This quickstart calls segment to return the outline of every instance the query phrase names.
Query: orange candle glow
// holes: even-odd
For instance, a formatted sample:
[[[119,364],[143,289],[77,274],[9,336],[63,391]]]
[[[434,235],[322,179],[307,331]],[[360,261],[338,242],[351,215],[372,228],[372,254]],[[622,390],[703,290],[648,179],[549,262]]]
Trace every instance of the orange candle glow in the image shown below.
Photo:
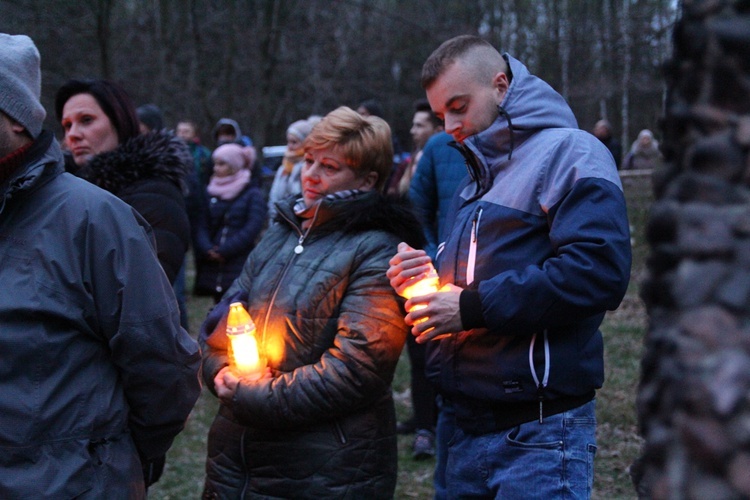
[[[241,376],[260,376],[263,366],[255,335],[256,329],[251,317],[240,302],[231,303],[227,319],[226,333],[229,340],[229,355],[235,372]]]
[[[439,291],[439,278],[435,269],[432,265],[430,271],[423,277],[405,288],[401,295],[407,299],[409,299],[422,296]],[[426,304],[418,304],[411,307],[408,312],[410,312],[426,308]],[[424,318],[416,322],[418,323],[426,320],[428,318]]]

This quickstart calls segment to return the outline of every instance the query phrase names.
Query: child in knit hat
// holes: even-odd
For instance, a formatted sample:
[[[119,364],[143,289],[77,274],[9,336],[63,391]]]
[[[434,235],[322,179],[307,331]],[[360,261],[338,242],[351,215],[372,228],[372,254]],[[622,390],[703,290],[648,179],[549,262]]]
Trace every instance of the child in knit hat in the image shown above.
[[[210,295],[218,302],[224,292],[239,274],[247,256],[253,248],[266,222],[266,206],[262,190],[251,184],[251,168],[255,159],[255,149],[233,143],[229,143],[220,146],[213,152],[214,172],[206,189],[207,195],[207,204],[197,218],[194,234],[194,251],[196,255],[197,272],[194,293],[198,295]]]

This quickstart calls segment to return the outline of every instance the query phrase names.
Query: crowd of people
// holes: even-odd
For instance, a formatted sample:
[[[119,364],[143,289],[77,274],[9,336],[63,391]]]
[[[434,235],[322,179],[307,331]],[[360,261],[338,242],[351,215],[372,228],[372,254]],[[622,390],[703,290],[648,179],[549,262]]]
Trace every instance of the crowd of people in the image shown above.
[[[596,440],[595,396],[603,381],[603,341],[599,327],[607,310],[617,309],[628,285],[631,259],[629,227],[618,169],[654,169],[661,159],[653,133],[644,129],[625,157],[606,119],[584,132],[563,98],[516,59],[475,36],[459,36],[442,43],[424,63],[421,83],[427,98],[415,102],[411,131],[413,149],[405,155],[375,100],[294,121],[286,128],[286,154],[267,187],[253,142],[233,119],[221,118],[212,129],[213,151],[201,142],[193,119],[180,120],[170,131],[157,104],[136,107],[123,86],[108,80],[70,80],[56,91],[54,110],[64,133],[60,144],[42,122],[40,55],[30,37],[0,34],[0,253],[2,349],[9,355],[0,382],[0,496],[7,498],[142,498],[164,470],[166,453],[188,417],[203,383],[221,402],[208,436],[204,498],[392,498],[397,480],[397,433],[413,434],[412,457],[435,460],[435,498],[587,498],[591,491]],[[252,376],[239,374],[227,325],[229,310],[240,302],[254,320],[263,369]],[[404,345],[408,351],[413,416],[397,423],[391,384]],[[194,340],[188,329],[186,294],[211,296],[214,302]],[[436,268],[440,289],[411,297],[406,290]],[[196,274],[192,290],[186,290],[186,258],[192,254]]]

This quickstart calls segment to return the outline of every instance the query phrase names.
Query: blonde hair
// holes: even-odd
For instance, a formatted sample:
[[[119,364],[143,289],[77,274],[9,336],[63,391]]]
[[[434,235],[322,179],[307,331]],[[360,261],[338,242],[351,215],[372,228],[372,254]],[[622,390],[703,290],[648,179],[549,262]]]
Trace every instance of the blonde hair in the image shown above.
[[[347,165],[355,171],[358,176],[364,176],[371,172],[375,172],[378,176],[375,186],[375,190],[382,191],[391,170],[393,162],[393,151],[390,128],[384,120],[375,116],[365,117],[348,107],[342,106],[328,114],[318,123],[314,126],[304,143],[304,150],[334,149],[341,153],[346,160]]]

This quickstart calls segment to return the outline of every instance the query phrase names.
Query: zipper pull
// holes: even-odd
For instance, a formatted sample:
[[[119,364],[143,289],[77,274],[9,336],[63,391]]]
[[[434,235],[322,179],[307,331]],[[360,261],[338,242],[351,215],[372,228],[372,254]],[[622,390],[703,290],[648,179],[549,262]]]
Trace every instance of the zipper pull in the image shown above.
[[[479,216],[481,212],[481,208],[479,207],[478,207],[475,212],[472,222],[472,242],[476,243],[477,239],[477,232],[478,234],[477,228],[479,220]]]
[[[543,413],[544,387],[540,382],[537,389],[537,397],[539,404],[539,423],[542,424],[543,422]]]
[[[303,245],[302,244],[304,240],[304,234],[299,237],[298,243],[295,247],[294,249],[294,253],[298,255],[302,253],[304,249]]]

